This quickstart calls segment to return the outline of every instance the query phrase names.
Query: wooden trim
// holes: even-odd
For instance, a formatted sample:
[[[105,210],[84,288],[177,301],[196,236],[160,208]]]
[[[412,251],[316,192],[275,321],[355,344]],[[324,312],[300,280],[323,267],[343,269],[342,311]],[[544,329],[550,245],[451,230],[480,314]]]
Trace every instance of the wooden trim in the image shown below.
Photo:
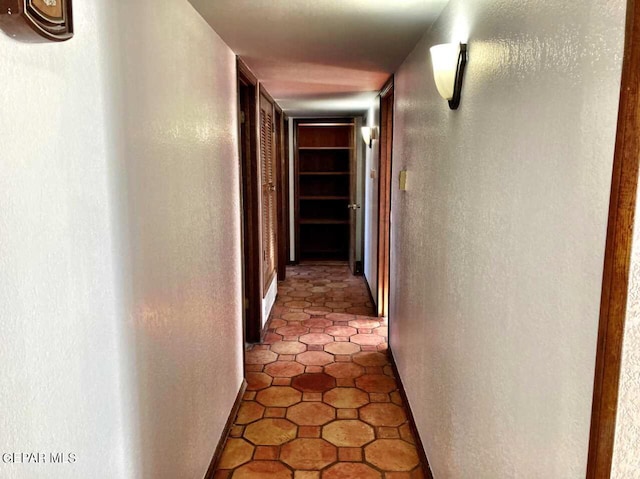
[[[614,157],[609,216],[604,266],[592,410],[591,429],[586,479],[598,479],[610,476],[612,464],[624,328],[625,323],[634,221],[635,217],[640,159],[640,11],[636,9],[635,0],[628,0],[626,30],[616,144]]]
[[[289,216],[286,206],[286,192],[288,189],[288,185],[286,173],[288,169],[286,158],[284,145],[285,141],[285,125],[284,116],[281,109],[278,107],[275,114],[277,129],[277,137],[276,141],[277,151],[276,157],[277,163],[276,188],[277,194],[277,246],[277,273],[278,281],[283,281],[286,279],[287,243],[286,239]]]
[[[426,479],[433,479],[433,476],[425,449],[415,423],[415,421],[409,401],[403,384],[391,349],[389,347],[388,351],[388,355],[394,375],[398,385],[398,390],[406,409],[409,424],[416,441],[415,445],[420,458],[423,472]]]
[[[258,85],[258,80],[256,76],[252,71],[241,58],[237,55],[237,63],[238,73],[243,75],[250,84],[254,85]]]
[[[263,83],[261,81],[260,83],[260,94],[264,96],[274,107],[274,109],[280,109],[280,111],[282,111],[280,107],[267,90]]]
[[[286,264],[290,264],[291,241],[290,240],[290,206],[291,202],[290,193],[290,163],[291,153],[289,148],[290,138],[290,120],[287,115],[284,115],[284,149],[285,153],[284,157],[285,161],[284,174],[284,184],[285,188],[284,195],[286,216],[285,225],[286,225],[284,243],[285,241],[285,254]]]
[[[300,260],[300,209],[299,182],[300,178],[299,171],[299,162],[298,133],[297,135],[298,126],[302,121],[295,119],[293,126],[293,137],[294,159],[294,218],[294,241],[295,245],[294,260],[294,264],[298,264]]]
[[[214,479],[215,473],[223,451],[226,442],[229,436],[236,417],[242,402],[243,397],[247,387],[247,383],[246,379],[243,379],[232,408],[227,419],[226,423],[215,450],[212,460],[206,473],[203,479]]]
[[[247,76],[243,70],[240,59],[238,62],[237,82],[238,96],[238,129],[241,181],[242,215],[242,223],[243,303],[243,317],[244,341],[251,342],[259,342],[262,320],[261,267],[259,217],[260,211],[259,198],[260,194],[258,168],[257,133],[257,85],[254,78]],[[241,115],[243,102],[247,103],[245,107],[245,123],[242,123]]]
[[[383,97],[387,96],[389,92],[394,86],[394,75],[392,74],[388,79],[383,86],[380,91],[380,96]]]
[[[388,306],[390,290],[389,286],[390,262],[390,230],[392,166],[393,134],[394,99],[393,76],[387,86],[386,84],[380,97],[380,139],[378,143],[379,151],[378,182],[378,217],[377,288],[377,299],[376,303],[378,316],[388,317],[389,308]]]

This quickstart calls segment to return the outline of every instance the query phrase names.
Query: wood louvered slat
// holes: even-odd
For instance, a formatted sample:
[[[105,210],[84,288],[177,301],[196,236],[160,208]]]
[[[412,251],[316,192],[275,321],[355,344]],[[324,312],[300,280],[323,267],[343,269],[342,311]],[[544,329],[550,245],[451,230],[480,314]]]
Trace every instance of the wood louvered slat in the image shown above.
[[[262,206],[262,235],[263,257],[263,281],[265,294],[276,272],[276,210],[275,163],[273,119],[273,104],[262,95],[260,101],[260,139]]]

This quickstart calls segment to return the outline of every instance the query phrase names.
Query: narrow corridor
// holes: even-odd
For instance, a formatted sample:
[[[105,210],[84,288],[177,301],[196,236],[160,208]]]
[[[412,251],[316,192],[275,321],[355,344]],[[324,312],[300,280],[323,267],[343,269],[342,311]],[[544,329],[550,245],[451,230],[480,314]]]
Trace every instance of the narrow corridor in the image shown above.
[[[287,268],[287,280],[279,286],[279,295],[270,317],[264,343],[254,346],[246,354],[245,366],[248,386],[215,475],[215,479],[424,479],[408,418],[387,353],[387,326],[381,319],[373,316],[373,309],[363,278],[352,276],[346,264],[311,264]]]

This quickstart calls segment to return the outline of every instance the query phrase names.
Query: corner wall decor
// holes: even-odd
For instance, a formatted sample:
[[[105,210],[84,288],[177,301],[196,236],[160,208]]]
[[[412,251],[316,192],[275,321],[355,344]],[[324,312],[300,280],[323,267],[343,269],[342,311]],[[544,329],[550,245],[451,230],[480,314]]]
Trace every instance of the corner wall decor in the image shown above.
[[[60,41],[69,40],[73,35],[72,0],[0,0],[0,28],[10,36],[19,40],[27,42]]]
[[[460,101],[462,82],[467,59],[467,44],[463,43],[450,43],[433,46],[430,50],[435,83],[439,93],[442,97],[449,102],[449,107],[454,110],[458,108]]]

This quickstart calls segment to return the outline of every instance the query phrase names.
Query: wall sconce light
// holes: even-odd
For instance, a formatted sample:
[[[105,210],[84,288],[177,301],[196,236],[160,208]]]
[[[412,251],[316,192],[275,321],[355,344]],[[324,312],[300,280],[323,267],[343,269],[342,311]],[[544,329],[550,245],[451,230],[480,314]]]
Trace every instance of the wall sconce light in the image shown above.
[[[432,64],[436,86],[439,93],[442,97],[449,102],[449,107],[454,110],[459,106],[464,71],[467,60],[467,44],[462,43],[439,44],[430,48]]]
[[[378,128],[374,126],[375,127],[368,127],[366,126],[361,128],[361,132],[363,140],[368,146],[370,148],[372,148],[372,143],[374,139],[378,139]]]

